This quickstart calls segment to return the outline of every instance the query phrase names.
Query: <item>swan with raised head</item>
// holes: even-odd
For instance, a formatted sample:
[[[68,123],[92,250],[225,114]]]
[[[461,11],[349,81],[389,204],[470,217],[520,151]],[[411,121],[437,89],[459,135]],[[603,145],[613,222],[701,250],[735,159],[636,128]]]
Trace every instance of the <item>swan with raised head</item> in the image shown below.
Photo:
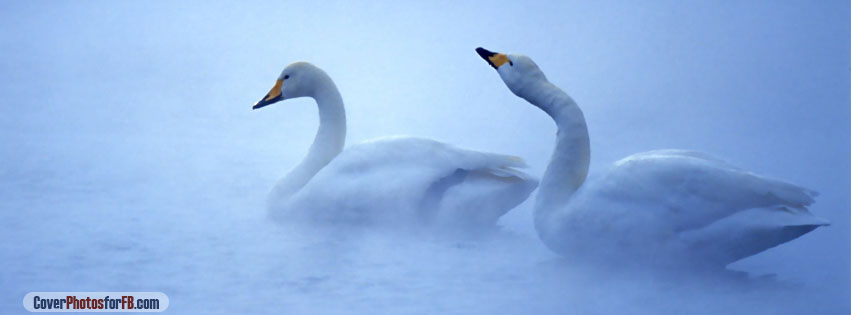
[[[303,161],[292,169],[271,191],[268,201],[270,213],[276,219],[306,219],[311,221],[378,224],[414,223],[418,225],[439,226],[453,225],[470,226],[492,226],[499,217],[526,199],[537,186],[537,180],[517,169],[526,166],[518,157],[462,149],[430,139],[400,136],[377,139],[344,149],[346,134],[346,117],[342,98],[335,84],[325,71],[309,63],[298,62],[285,67],[273,87],[252,109],[257,109],[283,100],[302,97],[314,98],[319,110],[319,126],[313,143]]]
[[[626,261],[654,265],[663,265],[683,263],[722,266],[794,239],[828,223],[809,212],[807,208],[814,202],[815,192],[792,184],[754,174],[699,152],[680,150],[661,150],[634,154],[615,163],[607,172],[586,182],[590,159],[590,143],[586,124],[582,111],[568,95],[549,81],[532,59],[523,55],[496,53],[479,47],[476,52],[495,69],[511,92],[547,113],[557,125],[556,144],[539,188],[534,208],[534,224],[540,238],[551,250],[566,256]]]

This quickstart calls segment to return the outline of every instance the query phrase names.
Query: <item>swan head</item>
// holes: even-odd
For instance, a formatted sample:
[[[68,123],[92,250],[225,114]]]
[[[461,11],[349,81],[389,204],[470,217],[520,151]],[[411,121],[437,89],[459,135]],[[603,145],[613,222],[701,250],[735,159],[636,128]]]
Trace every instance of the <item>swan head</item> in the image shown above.
[[[275,103],[283,100],[301,97],[310,97],[314,95],[318,81],[329,79],[328,75],[324,71],[310,63],[306,62],[297,62],[289,65],[282,71],[271,90],[260,100],[253,105],[252,109],[258,109]]]
[[[524,97],[530,87],[547,81],[546,77],[534,61],[527,56],[518,54],[508,54],[493,52],[480,47],[475,50],[484,60],[496,70],[507,87],[516,95],[520,97]]]

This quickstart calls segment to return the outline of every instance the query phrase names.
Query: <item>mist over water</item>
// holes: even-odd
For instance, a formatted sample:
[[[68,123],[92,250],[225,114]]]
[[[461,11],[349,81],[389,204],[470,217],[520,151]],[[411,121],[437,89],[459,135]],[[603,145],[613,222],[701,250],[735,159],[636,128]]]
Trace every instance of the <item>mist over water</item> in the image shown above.
[[[328,3],[307,7],[293,3],[196,4],[100,3],[0,3],[0,144],[0,262],[0,314],[22,313],[21,299],[29,291],[161,291],[169,296],[173,313],[429,313],[848,314],[849,306],[849,143],[849,40],[849,4],[838,2],[765,4],[495,3],[378,4]],[[611,266],[593,266],[553,254],[540,243],[532,227],[531,201],[504,216],[495,230],[478,235],[282,225],[268,221],[264,206],[269,188],[305,154],[317,125],[315,105],[308,99],[292,100],[252,112],[249,107],[269,90],[283,66],[303,59],[325,69],[339,86],[347,107],[349,145],[383,135],[406,134],[428,137],[473,149],[518,155],[528,160],[530,174],[542,175],[551,151],[555,128],[545,115],[511,94],[473,50],[477,46],[532,56],[551,80],[574,97],[587,116],[592,144],[592,176],[628,154],[659,148],[682,148],[708,152],[754,172],[790,181],[821,192],[811,211],[833,223],[793,241],[729,266],[734,272],[705,274],[686,270],[655,272]]]

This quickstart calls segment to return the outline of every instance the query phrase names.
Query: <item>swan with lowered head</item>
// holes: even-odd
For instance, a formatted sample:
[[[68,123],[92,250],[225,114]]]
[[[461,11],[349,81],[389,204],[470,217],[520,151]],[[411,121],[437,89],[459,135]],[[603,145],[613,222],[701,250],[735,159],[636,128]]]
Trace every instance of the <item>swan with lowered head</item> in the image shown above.
[[[545,75],[528,56],[496,53],[478,47],[477,53],[495,69],[511,92],[546,112],[557,124],[556,144],[538,191],[534,211],[535,228],[543,242],[552,250],[563,255],[604,259],[630,257],[625,260],[654,265],[697,263],[712,267],[723,266],[794,239],[828,223],[808,212],[807,207],[814,202],[815,192],[786,182],[757,175],[698,152],[681,150],[661,150],[634,154],[616,162],[610,170],[598,178],[586,182],[590,159],[590,147],[587,127],[582,111],[566,93],[548,81]]]
[[[344,150],[346,131],[346,117],[342,98],[332,79],[321,69],[309,63],[298,62],[285,67],[270,92],[254,105],[253,110],[287,99],[309,97],[315,100],[319,110],[319,129],[305,159],[289,172],[271,191],[268,202],[271,216],[280,219],[306,219],[310,221],[379,224],[395,224],[483,226],[493,225],[499,217],[526,199],[537,186],[537,180],[516,169],[526,166],[519,157],[467,150],[429,139],[401,136],[387,137],[366,142]]]

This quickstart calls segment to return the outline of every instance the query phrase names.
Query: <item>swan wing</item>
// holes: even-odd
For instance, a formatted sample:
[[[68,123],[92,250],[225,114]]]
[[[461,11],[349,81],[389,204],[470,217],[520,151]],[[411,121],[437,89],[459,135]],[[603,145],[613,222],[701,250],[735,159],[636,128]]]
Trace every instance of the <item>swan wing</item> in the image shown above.
[[[430,139],[402,136],[395,136],[376,139],[348,148],[324,168],[293,197],[292,207],[309,209],[312,217],[319,216],[326,220],[360,221],[443,220],[495,221],[500,216],[527,198],[537,184],[537,180],[518,169],[526,166],[523,160],[517,157],[462,149]]]
[[[817,192],[782,181],[758,175],[699,152],[678,150],[662,150],[636,154],[616,162],[609,172],[583,186],[571,200],[569,211],[562,214],[572,216],[560,229],[566,237],[586,230],[597,236],[610,235],[620,243],[642,251],[657,250],[659,246],[679,251],[686,250],[691,258],[723,265],[789,241],[827,223],[809,212],[807,207],[813,203]]]
[[[613,199],[638,205],[655,205],[654,209],[669,220],[675,230],[679,231],[700,228],[744,210],[756,208],[773,208],[778,210],[802,213],[808,212],[806,207],[813,203],[817,192],[785,182],[751,173],[699,152],[679,150],[661,150],[636,154],[616,162],[612,170],[595,184],[597,194],[609,199]]]

